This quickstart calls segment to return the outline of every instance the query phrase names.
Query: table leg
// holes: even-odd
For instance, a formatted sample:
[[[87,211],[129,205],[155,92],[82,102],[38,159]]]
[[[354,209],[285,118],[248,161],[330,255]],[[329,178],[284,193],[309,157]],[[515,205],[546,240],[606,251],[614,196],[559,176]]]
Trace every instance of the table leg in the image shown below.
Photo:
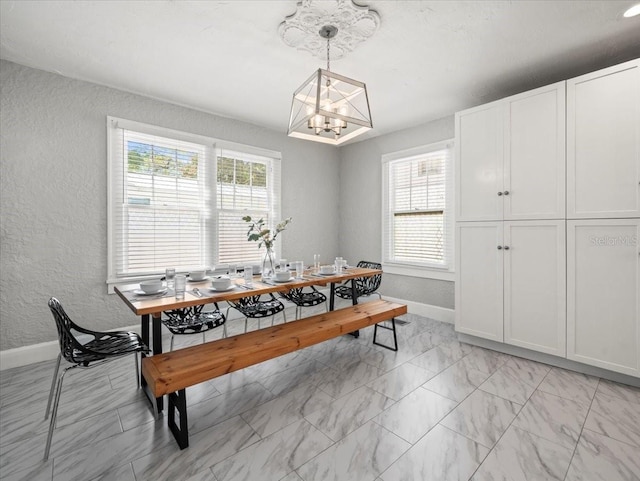
[[[352,305],[356,305],[358,304],[357,297],[356,280],[355,278],[351,280],[352,298]],[[350,333],[353,337],[358,338],[359,338],[359,330]]]
[[[161,332],[161,313],[154,313],[153,316],[152,326],[153,346],[153,353],[154,355],[163,353],[162,345]]]
[[[333,283],[330,283],[330,297],[329,310],[332,311],[334,310],[335,302],[335,283],[331,282]]]
[[[160,322],[160,318],[153,317],[153,343],[150,344],[149,314],[145,314],[141,316],[141,337],[146,346],[152,346],[152,351],[154,355],[162,352]],[[141,374],[140,376],[142,389],[154,409],[157,407],[158,413],[162,412],[163,408],[163,397],[156,398],[155,406],[152,398],[152,394],[149,389],[145,379]],[[146,357],[146,356],[143,352],[141,356]]]

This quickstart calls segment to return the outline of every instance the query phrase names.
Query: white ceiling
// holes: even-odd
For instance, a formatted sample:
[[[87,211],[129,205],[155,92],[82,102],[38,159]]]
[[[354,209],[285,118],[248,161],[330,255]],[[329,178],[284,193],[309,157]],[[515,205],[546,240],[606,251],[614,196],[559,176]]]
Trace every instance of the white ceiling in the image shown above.
[[[184,0],[116,1],[0,0],[0,57],[20,64],[140,94],[286,132],[292,92],[325,62],[288,46],[278,37],[278,25],[296,10],[296,0],[266,0],[190,1]],[[456,111],[640,56],[640,16],[626,20],[621,14],[638,0],[572,1],[403,1],[359,0],[377,11],[382,21],[377,32],[343,59],[331,62],[332,71],[366,82],[369,93],[374,128],[362,139],[447,116]],[[315,0],[330,9],[334,0]]]

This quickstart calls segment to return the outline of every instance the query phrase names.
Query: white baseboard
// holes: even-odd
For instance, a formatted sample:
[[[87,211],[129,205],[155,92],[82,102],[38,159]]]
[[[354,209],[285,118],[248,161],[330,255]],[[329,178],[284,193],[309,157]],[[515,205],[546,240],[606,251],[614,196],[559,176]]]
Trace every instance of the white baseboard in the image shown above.
[[[17,348],[0,351],[0,371],[13,368],[50,360],[54,360],[60,352],[59,342],[57,340]],[[119,330],[132,331],[140,333],[140,325],[138,325],[120,328],[114,330]]]
[[[395,298],[387,296],[383,296],[383,299],[404,304],[406,304],[408,309],[408,313],[419,315],[425,317],[439,321],[453,324],[455,317],[455,310],[422,303]]]
[[[50,360],[54,360],[60,351],[58,340],[0,351],[0,370],[4,370]],[[426,304],[385,296],[383,296],[384,299],[408,305],[408,313],[424,316],[436,320],[453,324],[454,322],[454,310]],[[132,326],[127,326],[115,330],[121,330],[132,331],[140,333],[140,324]],[[378,298],[373,295],[372,299]]]

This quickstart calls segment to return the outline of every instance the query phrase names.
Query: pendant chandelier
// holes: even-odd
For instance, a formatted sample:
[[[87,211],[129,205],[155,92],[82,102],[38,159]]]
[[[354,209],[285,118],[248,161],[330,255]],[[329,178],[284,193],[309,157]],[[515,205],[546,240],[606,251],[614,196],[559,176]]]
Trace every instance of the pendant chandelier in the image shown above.
[[[338,145],[363,133],[372,128],[372,124],[366,85],[362,82],[348,78],[330,71],[330,41],[337,33],[338,29],[331,24],[320,28],[319,35],[327,40],[327,70],[320,68],[294,92],[290,117],[288,135],[294,137]]]
[[[331,46],[337,47],[337,58],[341,58],[358,44],[373,34],[379,25],[379,18],[376,12],[365,6],[357,5],[351,0],[337,0],[333,11],[322,10],[327,4],[316,5],[310,0],[304,0],[298,4],[298,11],[283,22],[280,27],[280,34],[286,43],[299,49],[307,50],[319,57],[323,56],[326,47],[326,69],[320,68],[309,77],[293,94],[288,131],[288,136],[335,145],[339,145],[371,129],[372,123],[367,91],[365,83],[332,72],[330,63]],[[312,24],[318,25],[312,30]]]

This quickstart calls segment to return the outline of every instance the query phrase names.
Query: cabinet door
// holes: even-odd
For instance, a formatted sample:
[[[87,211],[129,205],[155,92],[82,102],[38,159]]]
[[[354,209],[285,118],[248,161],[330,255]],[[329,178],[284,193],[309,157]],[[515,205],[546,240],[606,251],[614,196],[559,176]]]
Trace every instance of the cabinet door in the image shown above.
[[[640,217],[640,60],[634,60],[620,65],[589,74],[567,81],[567,218]]]
[[[639,245],[640,219],[613,219],[608,220],[581,220],[567,221],[568,256],[567,269],[568,276],[567,289],[567,329],[568,335],[567,358],[630,375],[640,376],[640,250]]]
[[[501,220],[503,213],[502,188],[503,178],[503,146],[502,103],[492,103],[456,114],[456,199],[457,221],[482,220]]]
[[[502,247],[503,230],[502,222],[470,222],[456,224],[456,244],[455,327],[457,331],[468,334],[501,342],[503,341],[503,250],[498,250],[498,246]]]
[[[561,82],[508,98],[505,102],[504,192],[504,219],[564,219],[565,212],[565,82]]]
[[[504,222],[504,330],[505,342],[544,353],[565,357],[566,353],[566,284],[565,221],[550,220],[546,221],[526,221]]]

